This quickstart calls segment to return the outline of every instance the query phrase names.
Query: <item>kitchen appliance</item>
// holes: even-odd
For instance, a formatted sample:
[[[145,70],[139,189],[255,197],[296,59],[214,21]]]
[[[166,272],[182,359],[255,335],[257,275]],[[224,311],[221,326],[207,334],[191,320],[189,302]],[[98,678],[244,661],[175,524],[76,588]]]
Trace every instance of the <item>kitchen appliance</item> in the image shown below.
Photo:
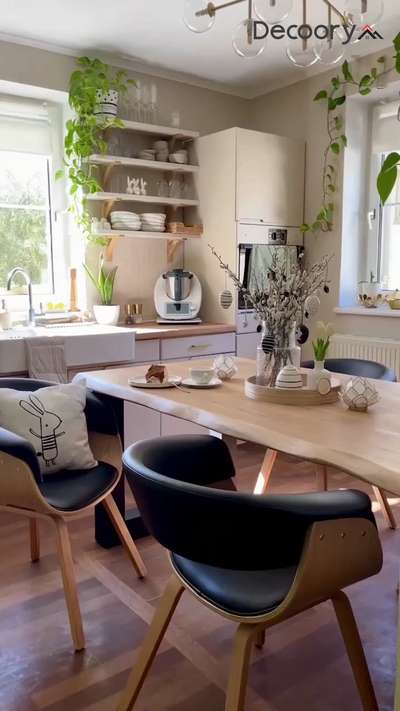
[[[201,319],[197,317],[200,310],[202,297],[202,291],[201,284],[197,276],[192,272],[181,269],[174,269],[160,275],[155,285],[154,294],[155,307],[159,317],[157,320],[160,323],[173,323],[179,321],[189,323],[200,323]]]
[[[239,246],[239,278],[243,286],[247,289],[251,290],[264,287],[269,273],[273,258],[277,256],[280,262],[284,262],[286,264],[288,275],[291,268],[300,262],[303,257],[304,249],[302,246],[291,245],[279,245],[248,243],[241,243]],[[243,296],[239,293],[238,307],[239,311],[247,309]]]

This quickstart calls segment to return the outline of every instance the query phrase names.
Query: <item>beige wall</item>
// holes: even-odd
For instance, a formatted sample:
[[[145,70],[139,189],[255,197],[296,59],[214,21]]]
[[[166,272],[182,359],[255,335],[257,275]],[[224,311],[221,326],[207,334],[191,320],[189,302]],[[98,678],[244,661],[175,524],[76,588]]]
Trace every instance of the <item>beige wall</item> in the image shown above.
[[[168,123],[172,111],[177,110],[181,113],[181,126],[206,134],[239,125],[245,127],[248,119],[250,101],[226,94],[176,81],[136,73],[129,75],[145,84],[155,83],[158,88],[158,100],[160,108],[160,123]],[[143,240],[120,240],[114,251],[114,263],[120,265],[116,283],[116,300],[122,304],[128,301],[140,301],[144,303],[145,315],[154,316],[153,291],[155,280],[166,267],[166,243],[161,241],[147,242]],[[0,80],[60,91],[68,91],[69,77],[75,66],[74,57],[15,44],[0,42]],[[89,261],[94,262],[93,250],[89,250]],[[179,263],[181,254],[178,250],[177,261]]]
[[[305,203],[305,221],[311,221],[318,211],[321,201],[321,176],[323,152],[327,143],[326,128],[326,115],[323,102],[314,102],[313,98],[319,90],[328,86],[331,78],[338,70],[311,78],[253,100],[252,107],[250,128],[279,134],[306,140],[306,180]],[[386,318],[340,315],[334,313],[333,309],[339,305],[339,293],[340,263],[342,254],[342,199],[347,197],[339,194],[337,198],[334,232],[314,236],[309,234],[306,238],[307,257],[309,261],[314,261],[324,254],[334,254],[330,272],[332,281],[330,294],[324,297],[320,317],[326,321],[333,321],[338,332],[379,337],[399,337],[400,323],[395,319]],[[356,71],[360,72],[360,76],[372,66],[374,59],[379,55],[372,55],[359,62]],[[345,234],[343,239],[348,240],[354,238],[353,234]],[[390,79],[399,78],[394,72]],[[339,167],[342,171],[342,158],[339,162]],[[344,184],[340,175],[340,186]],[[353,279],[358,280],[356,273]]]

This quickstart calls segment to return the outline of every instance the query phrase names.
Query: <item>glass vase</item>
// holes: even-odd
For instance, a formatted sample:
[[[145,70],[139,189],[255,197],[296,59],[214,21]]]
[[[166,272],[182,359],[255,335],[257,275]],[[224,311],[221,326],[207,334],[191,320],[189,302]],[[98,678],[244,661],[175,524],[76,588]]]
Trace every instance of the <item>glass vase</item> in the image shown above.
[[[264,323],[261,336],[261,340],[257,348],[256,375],[256,380],[257,384],[269,387],[275,387],[278,374],[282,368],[289,364],[293,364],[292,356],[293,354],[293,336],[295,325],[285,334],[281,334],[278,338],[269,333]],[[266,342],[271,335],[271,350],[265,353]]]

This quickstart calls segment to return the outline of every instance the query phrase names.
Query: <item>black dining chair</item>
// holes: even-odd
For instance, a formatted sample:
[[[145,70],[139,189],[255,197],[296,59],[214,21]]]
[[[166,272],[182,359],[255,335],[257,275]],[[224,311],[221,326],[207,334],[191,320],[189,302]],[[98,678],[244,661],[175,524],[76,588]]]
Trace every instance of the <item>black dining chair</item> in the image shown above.
[[[390,368],[380,363],[361,359],[345,358],[340,358],[336,359],[325,359],[325,367],[328,371],[368,378],[388,381],[393,382],[397,382],[396,373]],[[302,362],[302,367],[310,369],[314,368],[314,362],[310,360]]]
[[[393,382],[397,382],[396,374],[394,370],[380,363],[368,360],[348,358],[325,359],[325,368],[331,372]],[[392,509],[388,500],[386,492],[378,487],[373,486],[373,492],[379,504],[385,519],[389,527],[394,530],[397,528],[397,522]],[[319,478],[320,488],[326,490],[328,485],[326,467],[319,468]],[[312,369],[314,365],[313,360],[302,362],[302,367]]]
[[[118,711],[131,711],[135,703],[182,593],[187,590],[203,605],[238,624],[226,697],[225,711],[243,711],[251,649],[265,629],[327,600],[332,601],[347,650],[364,711],[377,711],[378,707],[352,608],[343,588],[378,573],[382,565],[382,552],[369,497],[358,490],[307,494],[259,496],[215,489],[199,485],[204,472],[211,481],[234,467],[225,442],[212,437],[163,437],[140,442],[127,449],[123,457],[124,470],[145,523],[156,540],[169,551],[172,572],[118,705]]]
[[[28,517],[30,522],[31,561],[36,562],[40,557],[40,542],[38,520],[45,519],[52,522],[55,526],[57,545],[71,630],[75,651],[81,651],[85,646],[85,642],[70,542],[66,522],[74,516],[94,507],[101,502],[105,508],[123,545],[140,578],[144,577],[146,570],[140,555],[126,527],[125,522],[112,496],[112,492],[119,480],[122,472],[122,448],[114,412],[99,396],[87,391],[85,412],[91,449],[98,462],[97,466],[88,470],[67,470],[50,475],[40,475],[39,463],[33,446],[25,439],[5,429],[0,427],[0,510]],[[45,381],[17,378],[2,378],[0,382],[0,388],[11,388],[21,391],[35,391],[55,384]]]

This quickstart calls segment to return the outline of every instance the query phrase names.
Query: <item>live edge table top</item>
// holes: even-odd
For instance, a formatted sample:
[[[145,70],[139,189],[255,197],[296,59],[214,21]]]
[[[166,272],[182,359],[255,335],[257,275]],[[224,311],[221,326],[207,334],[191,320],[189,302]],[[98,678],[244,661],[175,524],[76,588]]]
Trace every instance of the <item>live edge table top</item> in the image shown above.
[[[341,403],[303,407],[278,405],[249,399],[244,395],[244,380],[255,373],[255,361],[237,358],[238,372],[235,378],[214,389],[192,389],[190,393],[175,389],[143,389],[130,387],[128,378],[146,373],[148,366],[142,366],[81,373],[74,381],[84,380],[90,389],[145,406],[157,411],[195,423],[228,436],[263,445],[269,448],[315,462],[334,466],[374,485],[400,496],[400,384],[374,380],[381,400],[366,413],[351,412]],[[205,367],[213,362],[201,359],[167,363],[169,374],[187,377],[189,368],[196,366]],[[337,375],[344,383],[349,377]]]

